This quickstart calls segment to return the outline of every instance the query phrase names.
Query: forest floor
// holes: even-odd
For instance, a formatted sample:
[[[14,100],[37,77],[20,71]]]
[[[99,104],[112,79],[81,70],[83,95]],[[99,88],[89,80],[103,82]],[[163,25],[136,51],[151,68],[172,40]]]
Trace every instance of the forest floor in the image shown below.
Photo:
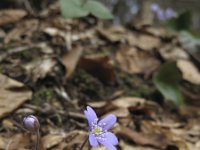
[[[41,150],[51,149],[52,150],[78,150],[88,136],[88,128],[87,121],[83,112],[87,106],[91,106],[97,113],[99,117],[109,114],[113,114],[117,116],[117,122],[112,130],[117,136],[120,142],[116,149],[123,150],[200,150],[200,115],[199,111],[200,103],[200,74],[198,70],[198,62],[195,57],[182,47],[180,40],[176,33],[170,32],[161,27],[132,25],[128,26],[114,26],[109,22],[105,22],[98,20],[91,16],[80,19],[66,20],[62,18],[56,8],[50,7],[42,12],[37,16],[30,15],[25,10],[21,9],[0,10],[0,81],[1,85],[0,92],[0,120],[1,124],[0,131],[0,149],[13,150],[17,150],[34,149],[36,139],[36,135],[25,131],[21,128],[23,117],[29,114],[37,116],[40,122],[40,130],[41,134],[40,145]],[[154,75],[166,62],[172,62],[176,64],[182,75],[182,79],[180,82],[180,90],[184,97],[185,101],[184,105],[178,108],[171,102],[165,100],[156,87],[153,81]],[[89,143],[85,143],[84,150],[90,149]],[[90,148],[96,150],[105,149],[104,147]]]

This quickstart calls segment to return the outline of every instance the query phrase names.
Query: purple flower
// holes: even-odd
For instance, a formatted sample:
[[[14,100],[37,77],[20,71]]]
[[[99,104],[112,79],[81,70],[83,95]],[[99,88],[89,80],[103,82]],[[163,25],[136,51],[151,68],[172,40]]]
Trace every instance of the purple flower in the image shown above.
[[[167,8],[165,11],[166,18],[169,19],[176,16],[176,15],[175,11],[171,8]]]
[[[91,107],[87,106],[87,108],[84,112],[85,115],[88,121],[89,127],[89,139],[90,145],[94,147],[99,146],[99,144],[101,144],[108,148],[110,150],[116,150],[116,147],[114,147],[118,144],[118,140],[116,136],[112,133],[107,131],[108,130],[116,123],[116,116],[111,114],[111,115],[106,116],[106,117],[99,121],[95,112]]]
[[[151,10],[155,13],[160,9],[159,5],[155,3],[154,2],[151,6]]]
[[[37,118],[38,117],[36,117],[32,115],[29,115],[23,118],[23,126],[28,130],[32,132],[37,132],[35,131],[39,130],[40,126],[40,124]]]
[[[159,20],[163,21],[167,19],[165,13],[165,11],[164,10],[160,10],[157,12],[157,16]]]

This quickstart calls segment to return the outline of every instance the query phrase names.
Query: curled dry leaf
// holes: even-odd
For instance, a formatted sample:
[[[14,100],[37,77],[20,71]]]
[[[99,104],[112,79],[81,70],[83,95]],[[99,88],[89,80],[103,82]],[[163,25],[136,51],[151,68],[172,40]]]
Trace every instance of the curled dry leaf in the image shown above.
[[[79,46],[79,47],[74,48],[64,55],[61,60],[62,64],[65,66],[66,70],[66,78],[70,78],[76,68],[76,67],[83,52],[83,48]]]
[[[187,60],[178,60],[177,63],[177,67],[181,70],[184,81],[185,80],[193,84],[195,84],[199,85],[200,83],[200,73],[198,69],[196,67],[191,61]]]
[[[89,102],[88,105],[94,108],[102,108],[106,106],[107,104],[107,102],[105,101],[101,101],[99,102]]]
[[[45,77],[46,77],[46,75],[53,72],[53,69],[57,62],[55,59],[51,58],[41,58],[34,60],[35,61],[28,63],[30,64],[24,65],[24,67],[34,82],[35,82],[39,79],[41,79]]]
[[[128,42],[131,46],[135,46],[140,48],[146,51],[152,51],[154,49],[159,47],[161,43],[159,38],[153,36],[147,35],[149,34],[144,34],[133,32],[132,34],[128,34],[127,37]]]
[[[141,30],[142,30],[142,31],[157,37],[164,37],[168,34],[167,33],[165,29],[161,27],[147,26],[141,26],[137,28]]]
[[[120,108],[126,108],[140,106],[145,104],[146,103],[147,103],[145,99],[137,97],[123,97],[119,98],[111,102],[113,106]]]
[[[155,58],[148,53],[137,49],[138,48],[130,47],[122,47],[116,54],[116,58],[119,63],[121,68],[125,71],[129,73],[144,73],[148,71],[146,70],[152,70],[154,68],[158,67],[160,64],[160,62]]]
[[[21,83],[7,77],[1,74],[0,75],[0,86],[1,84],[0,91],[1,94],[0,99],[0,118],[4,117],[10,113],[11,113],[22,104],[26,101],[31,98],[32,94],[32,92],[28,89]]]
[[[184,125],[176,124],[173,120],[169,120],[169,118],[167,118],[167,120],[164,119],[164,122],[162,123],[163,124],[152,121],[142,121],[141,126],[141,131],[146,134],[157,134],[164,135],[169,145],[173,145],[182,150],[189,150],[187,145],[186,142],[186,137],[185,139],[187,132],[187,128],[185,131],[184,127],[183,129]],[[169,121],[169,125],[168,123]]]
[[[178,46],[167,44],[169,45],[166,45],[159,50],[160,55],[166,60],[172,60],[183,59],[187,59],[189,58],[188,54],[184,51],[185,50],[180,47],[176,47]]]
[[[126,37],[126,29],[124,27],[120,26],[116,26],[111,28],[105,29],[106,28],[102,29],[102,28],[97,29],[97,30],[101,36],[102,36],[111,42],[121,42],[125,41]]]
[[[49,134],[43,137],[42,138],[43,147],[46,149],[52,148],[52,147],[57,145],[61,143],[64,139],[65,138],[65,134]]]
[[[145,115],[150,116],[154,116],[158,111],[159,113],[159,107],[156,103],[152,101],[148,101],[142,98],[136,97],[122,97],[120,98],[119,98],[111,102],[111,105],[109,105],[110,107],[115,108],[125,108],[130,111],[132,112],[139,111],[143,112]]]
[[[131,121],[132,123],[132,119],[129,111],[127,108],[120,108],[113,111],[110,111],[109,114],[114,114],[118,119],[118,123],[119,123],[124,126],[126,126],[130,124]]]
[[[66,135],[65,141],[66,143],[65,149],[69,149],[69,150],[80,147],[83,143],[88,137],[88,133],[80,130],[75,130],[73,131],[72,131]],[[86,142],[86,146],[85,144],[84,148],[88,149],[88,145]]]
[[[157,148],[161,148],[161,149],[166,147],[169,143],[168,139],[165,136],[165,135],[154,133],[156,134],[146,134],[138,132],[135,131],[127,127],[119,126],[119,130],[117,132],[118,135],[124,138],[126,138],[133,141],[135,143],[139,145],[150,145]]]
[[[24,135],[20,133],[19,134],[15,134],[11,136],[5,136],[1,135],[0,138],[0,149],[5,149],[3,150],[7,149],[12,150],[16,150],[16,148],[19,149],[25,149],[30,146],[31,139],[30,135],[26,134],[27,135]]]
[[[16,27],[9,32],[4,39],[4,43],[8,43],[13,40],[22,40],[22,37],[28,38],[31,37],[34,32],[38,29],[39,25],[39,21],[36,19],[29,19],[31,20],[26,20],[18,23]],[[25,40],[24,38],[23,40]]]
[[[0,39],[3,39],[6,35],[7,34],[3,31],[5,30],[0,29]]]
[[[19,10],[15,9],[7,9],[5,10],[0,10],[0,26],[3,25],[10,23],[13,23],[18,21],[23,18],[23,17],[27,15],[27,12],[23,10],[17,9]]]
[[[80,59],[78,67],[83,69],[87,71],[94,76],[100,79],[102,82],[107,83],[114,83],[116,79],[114,68],[111,60],[110,57],[106,56],[103,56],[98,54],[96,55],[91,55],[83,57]]]
[[[127,143],[122,140],[121,140],[119,144],[122,150],[158,150],[154,148],[146,147],[145,146],[143,147],[141,146],[131,145]]]

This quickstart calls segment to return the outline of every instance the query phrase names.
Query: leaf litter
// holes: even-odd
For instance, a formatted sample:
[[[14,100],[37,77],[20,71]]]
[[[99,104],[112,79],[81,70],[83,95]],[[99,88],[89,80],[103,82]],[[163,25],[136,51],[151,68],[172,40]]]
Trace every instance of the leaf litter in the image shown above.
[[[27,12],[24,10],[6,10],[0,11],[0,15],[4,18],[0,22],[1,30],[4,34],[0,43],[1,48],[0,67],[1,98],[0,99],[1,105],[0,116],[2,126],[0,132],[0,149],[32,149],[34,145],[35,136],[17,128],[20,125],[22,117],[30,113],[37,115],[41,123],[41,150],[46,149],[58,150],[65,149],[74,150],[80,147],[88,136],[86,120],[82,114],[86,105],[92,106],[100,117],[112,113],[118,117],[118,122],[113,131],[118,137],[120,142],[117,149],[128,150],[155,150],[162,149],[199,150],[200,124],[198,108],[199,93],[199,74],[198,67],[192,60],[185,47],[181,47],[178,36],[165,32],[165,29],[152,26],[136,26],[131,28],[122,26],[112,26],[106,27],[102,21],[96,22],[95,19],[89,16],[85,19],[65,20],[57,14],[51,17],[53,11],[59,12],[57,7],[50,7],[38,15],[44,19],[40,19],[31,15],[26,18]],[[170,81],[165,76],[155,80],[162,85],[157,89],[153,82],[152,75],[161,71],[164,63],[173,60],[177,66],[176,75],[182,73],[180,77]],[[178,109],[174,104],[164,100],[167,99],[174,100],[174,95],[180,94],[181,91],[185,99],[185,105]],[[94,150],[106,149],[104,147],[94,148]],[[158,92],[159,88],[162,89],[163,96]],[[171,88],[174,84],[179,90]],[[83,149],[89,148],[88,142]],[[11,25],[13,25],[5,31],[5,27]],[[166,74],[167,70],[165,70],[161,74]],[[167,76],[174,75],[172,73]]]

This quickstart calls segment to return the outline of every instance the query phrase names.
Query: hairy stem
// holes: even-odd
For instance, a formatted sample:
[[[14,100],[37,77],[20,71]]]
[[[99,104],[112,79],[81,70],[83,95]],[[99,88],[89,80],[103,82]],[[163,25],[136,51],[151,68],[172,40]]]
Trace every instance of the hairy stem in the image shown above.
[[[40,144],[40,133],[39,128],[36,133],[37,138],[36,141],[36,145],[35,150],[39,150]]]

